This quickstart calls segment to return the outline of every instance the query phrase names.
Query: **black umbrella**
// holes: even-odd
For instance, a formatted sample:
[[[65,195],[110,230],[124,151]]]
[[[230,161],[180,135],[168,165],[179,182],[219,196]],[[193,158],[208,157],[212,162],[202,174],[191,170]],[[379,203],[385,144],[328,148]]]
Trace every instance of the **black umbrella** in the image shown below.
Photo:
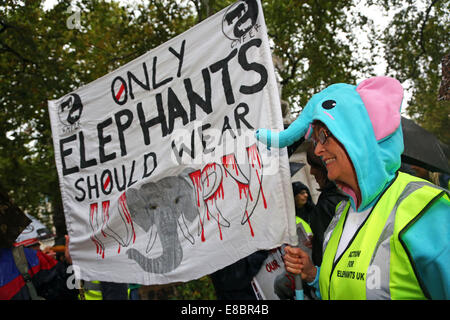
[[[450,173],[447,157],[444,150],[448,147],[437,139],[434,135],[418,125],[412,120],[402,117],[401,121],[404,139],[404,151],[402,155],[402,161],[406,163],[419,166],[433,172],[439,172]]]

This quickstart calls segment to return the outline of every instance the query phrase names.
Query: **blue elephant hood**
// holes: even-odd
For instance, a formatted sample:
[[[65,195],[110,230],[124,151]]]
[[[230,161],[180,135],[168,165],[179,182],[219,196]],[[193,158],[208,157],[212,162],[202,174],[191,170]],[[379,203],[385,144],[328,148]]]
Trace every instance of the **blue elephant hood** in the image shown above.
[[[400,108],[403,96],[403,90],[400,83],[396,79],[385,77],[375,77],[364,81],[357,86],[343,83],[334,84],[314,95],[309,101],[297,119],[284,131],[279,134],[258,130],[257,138],[263,142],[276,141],[280,147],[291,144],[303,136],[309,137],[311,133],[311,125],[314,120],[318,120],[324,123],[333,135],[345,148],[355,170],[361,194],[361,203],[357,210],[361,211],[372,205],[378,198],[384,189],[390,184],[401,164],[401,155],[403,151],[403,136],[400,121]],[[345,193],[349,195],[353,206],[356,210],[356,198],[352,190],[340,186]]]

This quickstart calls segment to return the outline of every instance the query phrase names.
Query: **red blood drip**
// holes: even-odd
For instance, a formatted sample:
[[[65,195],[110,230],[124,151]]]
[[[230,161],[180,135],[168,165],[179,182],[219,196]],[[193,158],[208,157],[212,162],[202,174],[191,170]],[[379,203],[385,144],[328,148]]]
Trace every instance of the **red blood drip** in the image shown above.
[[[248,156],[248,157],[252,164],[252,167],[254,167],[254,161],[257,160],[259,168],[261,168],[261,161],[257,147],[257,145],[255,144],[247,148]]]
[[[133,236],[133,243],[135,243],[136,236],[133,222],[131,218],[131,215],[128,210],[126,203],[126,194],[125,192],[120,196],[119,201],[119,205],[121,206],[122,210],[123,211],[127,221],[127,223],[131,224]]]
[[[202,200],[205,202],[207,217],[208,220],[210,220],[210,215],[209,206],[214,207],[214,200],[217,200],[217,198],[221,198],[224,199],[223,180],[221,180],[219,185],[216,191],[210,196],[206,199]],[[216,165],[217,164],[213,163],[205,166],[205,167],[202,171],[203,174],[206,170],[206,172],[209,170],[216,170]],[[204,228],[203,223],[200,218],[200,222],[202,229],[202,241],[205,241],[204,232]],[[220,226],[219,224],[219,229],[221,235],[221,231]],[[207,203],[210,202],[209,204]]]
[[[237,185],[238,183],[239,193],[240,199],[242,199],[242,191],[247,199],[247,192],[249,196],[251,201],[253,201],[252,195],[248,184],[244,184],[239,182],[240,181],[236,181]]]
[[[90,216],[91,222],[93,222],[94,212],[95,210],[95,213],[98,209],[98,204],[96,203],[92,203],[90,207],[91,211],[90,212]]]
[[[104,232],[103,228],[109,220],[109,208],[110,202],[108,201],[103,201],[102,204],[103,221],[103,225],[101,231],[104,237],[106,238],[107,236]]]
[[[217,171],[216,170],[216,163],[208,163],[204,168],[201,173],[202,176],[206,174],[207,186],[209,186],[209,173]]]
[[[204,228],[201,218],[199,218],[199,219],[201,226],[202,231],[201,234],[201,241],[204,242],[205,242]]]
[[[102,258],[104,258],[104,251],[102,246],[98,240],[93,235],[90,237],[96,246],[96,253],[98,254],[102,254]],[[94,226],[94,213],[97,213],[98,211],[98,203],[92,203],[90,206],[90,217],[93,228]]]
[[[252,237],[254,237],[254,235],[253,228],[252,228],[248,213],[247,209],[246,211],[247,221],[249,225]]]
[[[211,201],[211,204],[213,204],[213,200],[217,200],[215,199],[220,198],[224,199],[223,182],[223,180],[222,180],[219,185],[216,191],[209,197],[204,202]]]
[[[261,182],[259,175],[259,174],[256,170],[258,180],[259,182],[261,192],[263,199],[264,204],[264,208],[267,209],[267,205],[263,190]]]
[[[92,241],[93,241],[96,246],[96,252],[98,255],[99,251],[99,246],[97,242],[93,236],[90,237]]]
[[[110,201],[103,201],[102,204],[102,208],[104,215],[106,215],[107,220],[106,221],[110,220],[109,219],[109,211]]]
[[[238,169],[238,168],[236,163],[234,154],[230,154],[222,157],[222,162],[225,168],[229,168],[230,165],[235,171],[237,176],[238,174],[239,176]]]
[[[217,218],[218,226],[220,234],[220,240],[223,240],[222,234],[221,227],[219,220],[220,215],[218,215]]]
[[[200,169],[189,174],[191,180],[196,188],[197,200],[197,204],[199,208],[200,206],[200,202],[199,197],[201,189],[201,173]]]

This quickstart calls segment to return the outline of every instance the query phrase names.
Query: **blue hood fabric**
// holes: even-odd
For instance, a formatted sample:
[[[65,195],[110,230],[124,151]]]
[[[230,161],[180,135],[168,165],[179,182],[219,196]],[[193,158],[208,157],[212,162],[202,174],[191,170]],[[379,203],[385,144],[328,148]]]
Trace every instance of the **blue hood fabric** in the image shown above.
[[[308,138],[312,132],[311,125],[314,120],[318,120],[325,124],[333,135],[345,148],[350,158],[355,170],[361,194],[361,203],[357,209],[353,191],[341,187],[344,192],[349,195],[351,204],[355,210],[361,211],[372,205],[394,177],[401,164],[401,155],[403,151],[403,136],[400,121],[400,110],[403,91],[401,85],[397,80],[386,77],[376,77],[366,80],[357,86],[341,83],[332,85],[313,96],[309,101],[297,119],[285,130],[278,133],[265,129],[259,129],[256,133],[257,139],[269,146],[282,147],[290,145],[304,136]]]

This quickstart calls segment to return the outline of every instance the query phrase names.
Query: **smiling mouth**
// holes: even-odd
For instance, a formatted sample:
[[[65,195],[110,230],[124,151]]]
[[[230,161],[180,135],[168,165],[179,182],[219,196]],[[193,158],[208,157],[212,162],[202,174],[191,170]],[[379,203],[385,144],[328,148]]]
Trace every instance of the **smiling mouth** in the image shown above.
[[[331,163],[332,162],[336,161],[336,158],[331,158],[324,160],[324,161],[326,165],[327,165]]]

